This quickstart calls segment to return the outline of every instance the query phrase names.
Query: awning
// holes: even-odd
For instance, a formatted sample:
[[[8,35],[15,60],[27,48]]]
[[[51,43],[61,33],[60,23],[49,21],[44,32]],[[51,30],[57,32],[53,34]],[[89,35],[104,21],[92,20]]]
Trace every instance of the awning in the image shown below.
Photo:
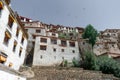
[[[4,9],[3,8],[3,4],[0,0],[0,8]]]
[[[11,36],[9,32],[7,31],[6,30],[5,35],[9,38],[11,38]]]
[[[0,61],[4,61],[5,63],[6,59],[6,58],[0,55]]]

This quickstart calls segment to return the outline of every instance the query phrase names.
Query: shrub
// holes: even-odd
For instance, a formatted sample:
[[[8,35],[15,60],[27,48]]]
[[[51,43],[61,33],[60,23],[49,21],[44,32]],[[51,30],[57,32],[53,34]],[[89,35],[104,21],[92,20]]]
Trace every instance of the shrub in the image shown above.
[[[78,61],[74,58],[72,61],[74,67],[80,67],[79,61]]]
[[[82,66],[84,69],[93,70],[97,70],[96,59],[96,58],[93,52],[87,51],[85,53],[85,58],[83,62]]]
[[[99,57],[98,60],[99,70],[103,72],[104,73],[109,74],[113,74],[117,77],[120,77],[120,64],[111,58],[109,58],[106,56],[101,56],[103,57]]]
[[[68,61],[66,59],[64,62],[64,67],[67,67],[68,65]]]
[[[98,70],[103,72],[104,73],[108,74],[112,74],[117,77],[120,77],[120,64],[116,61],[111,58],[107,58],[109,57],[107,56],[96,57],[93,52],[88,51],[84,53],[86,54],[85,55],[84,60],[82,64],[82,66],[84,69],[93,70]]]

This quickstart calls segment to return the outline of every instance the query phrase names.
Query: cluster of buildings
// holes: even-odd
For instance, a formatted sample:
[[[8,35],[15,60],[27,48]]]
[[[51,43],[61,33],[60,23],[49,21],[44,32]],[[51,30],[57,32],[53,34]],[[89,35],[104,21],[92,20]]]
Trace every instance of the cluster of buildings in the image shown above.
[[[25,75],[21,74],[19,71],[20,67],[24,62],[25,57],[32,51],[33,57],[32,65],[35,66],[54,66],[59,65],[65,61],[65,60],[69,62],[67,63],[72,63],[73,59],[77,61],[80,61],[80,57],[79,44],[81,44],[80,42],[82,39],[82,33],[84,32],[84,28],[76,27],[68,27],[60,25],[47,24],[37,21],[32,21],[31,19],[23,17],[20,17],[17,13],[12,10],[10,6],[11,0],[0,0],[0,35],[1,33],[0,42],[0,74],[4,74],[0,77],[0,80],[8,80],[6,79],[15,80],[26,80],[26,79]]]
[[[78,63],[81,59],[82,52],[83,52],[87,49],[91,49],[87,42],[89,40],[82,39],[82,35],[84,31],[84,28],[78,27],[71,27],[59,25],[47,24],[38,21],[34,21],[31,19],[24,17],[20,16],[11,9],[10,4],[11,0],[0,0],[0,48],[0,74],[4,74],[0,77],[0,80],[7,80],[8,78],[11,80],[26,80],[26,77],[18,71],[20,67],[24,62],[25,57],[26,58],[25,62],[28,60],[29,55],[33,55],[33,56],[29,58],[32,58],[32,66],[58,66],[65,62],[66,60],[71,66],[72,64],[75,59]],[[107,29],[104,31],[100,32],[99,36],[97,37],[97,41],[93,49],[94,53],[98,56],[106,55],[115,59],[119,60],[120,58],[120,29]]]
[[[120,33],[120,29],[106,29],[105,31],[101,31],[98,37],[97,36],[97,41],[93,49],[94,49],[94,53],[98,56],[104,56],[102,55],[107,56],[109,56],[107,57],[113,58],[117,60],[120,60],[120,47],[119,42],[120,44],[119,40],[120,42],[120,37],[119,39],[120,35],[119,37]]]
[[[82,34],[84,31],[84,29],[79,27],[68,27],[60,25],[47,24],[37,21],[33,21],[30,19],[24,17],[20,17],[23,24],[29,36],[28,41],[29,41],[28,48],[28,54],[34,47],[33,54],[33,58],[32,65],[35,66],[55,66],[59,65],[64,62],[63,61],[67,60],[69,62],[67,63],[72,63],[73,59],[77,60],[75,61],[80,61],[79,43],[79,39],[80,41],[82,38]]]

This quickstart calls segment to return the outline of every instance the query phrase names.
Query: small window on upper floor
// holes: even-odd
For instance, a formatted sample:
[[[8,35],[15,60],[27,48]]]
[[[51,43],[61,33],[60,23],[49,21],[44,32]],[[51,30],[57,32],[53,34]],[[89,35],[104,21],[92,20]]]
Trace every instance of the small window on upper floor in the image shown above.
[[[13,50],[14,53],[16,50],[17,45],[17,41],[14,41]]]
[[[61,46],[67,47],[65,46],[67,46],[67,42],[63,40],[61,40]]]
[[[9,16],[8,25],[11,29],[12,28],[14,21],[13,17],[10,15]]]
[[[36,36],[34,35],[32,35],[32,37],[34,40]]]
[[[47,39],[46,38],[42,38],[41,37],[40,42],[45,43],[47,43]]]
[[[21,44],[22,43],[23,45],[24,41],[24,37],[22,36]]]
[[[112,47],[114,48],[115,47],[112,43]]]
[[[41,30],[40,29],[36,29],[36,33],[41,33]]]
[[[61,49],[61,52],[64,52],[64,49]]]
[[[54,33],[52,33],[52,36],[56,36],[56,34]]]
[[[96,45],[99,47],[99,44]]]
[[[51,39],[51,44],[57,44],[57,39]]]
[[[19,57],[21,57],[22,51],[22,47],[20,47],[19,53]]]
[[[28,32],[28,29],[25,29],[26,32]]]
[[[8,46],[10,38],[11,38],[11,35],[9,31],[7,29],[5,32],[4,42],[3,43]]]
[[[18,37],[19,33],[19,28],[17,26],[16,33],[16,37]]]
[[[56,52],[56,48],[53,48],[53,51]]]
[[[69,42],[69,46],[71,47],[75,47],[75,42]]]
[[[85,42],[83,42],[83,45],[85,45]]]
[[[64,57],[61,58],[64,60]]]
[[[75,53],[75,50],[72,50],[72,53]]]
[[[46,50],[47,48],[48,47],[44,45],[40,45],[40,50]]]

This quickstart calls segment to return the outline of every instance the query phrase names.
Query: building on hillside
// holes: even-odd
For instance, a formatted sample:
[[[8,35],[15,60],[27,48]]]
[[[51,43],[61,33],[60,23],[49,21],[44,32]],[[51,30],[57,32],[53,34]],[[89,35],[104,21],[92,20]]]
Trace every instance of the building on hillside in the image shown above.
[[[19,73],[16,72],[16,74],[13,74],[14,72],[16,70],[18,71],[21,65],[23,64],[26,52],[27,40],[28,37],[26,31],[25,33],[24,27],[23,27],[17,14],[14,13],[12,9],[11,9],[9,5],[10,5],[11,0],[0,0],[0,35],[1,33],[0,40],[0,65],[1,65],[6,68],[7,69],[6,70],[2,69],[1,68],[3,67],[0,67],[0,74],[2,74],[2,77],[1,75],[0,80],[7,80],[9,78],[11,80],[26,80],[26,78],[19,76]],[[11,70],[13,70],[13,73],[12,72]],[[8,71],[5,71],[7,70],[8,69]],[[17,77],[17,73],[18,75]]]
[[[106,55],[109,57],[114,58],[119,56],[120,54],[120,49],[118,45],[118,40],[119,42],[118,37],[118,33],[120,30],[120,29],[106,29],[106,30],[101,32],[99,36],[98,38],[97,36],[97,41],[93,49],[94,52],[97,56]]]
[[[34,54],[33,63],[34,66],[53,66],[60,65],[63,61],[67,60],[69,62],[67,63],[72,63],[73,59],[78,60],[76,61],[80,61],[80,55],[79,51],[78,42],[76,41],[71,40],[63,39],[58,38],[49,36],[50,37],[46,36],[41,36],[37,35],[36,37],[35,46]]]
[[[23,19],[24,20],[23,23],[25,28],[28,33],[29,37],[28,40],[29,44],[33,45],[31,46],[27,46],[30,48],[29,50],[31,54],[27,56],[31,56],[33,53],[33,65],[48,66],[53,66],[58,65],[64,61],[65,60],[69,61],[67,62],[72,62],[73,59],[77,59],[75,60],[80,61],[80,55],[79,50],[78,39],[81,39],[82,33],[84,32],[84,28],[76,27],[68,27],[60,25],[47,24],[37,21],[28,21],[30,22],[26,21],[26,22],[24,21],[29,18],[26,18],[27,19]],[[34,47],[34,51],[33,49]],[[49,60],[49,64],[48,62]],[[31,57],[30,58],[31,60]]]
[[[46,32],[45,28],[44,28],[42,23],[38,21],[32,21],[31,19],[23,17],[20,17],[22,22],[22,24],[23,24],[25,29],[28,34],[29,38],[28,36],[28,42],[29,44],[27,46],[27,53],[26,57],[27,55],[25,62],[25,64],[27,64],[31,65],[33,61],[33,57],[35,42],[35,38],[36,36],[34,35],[41,35],[46,36]]]

